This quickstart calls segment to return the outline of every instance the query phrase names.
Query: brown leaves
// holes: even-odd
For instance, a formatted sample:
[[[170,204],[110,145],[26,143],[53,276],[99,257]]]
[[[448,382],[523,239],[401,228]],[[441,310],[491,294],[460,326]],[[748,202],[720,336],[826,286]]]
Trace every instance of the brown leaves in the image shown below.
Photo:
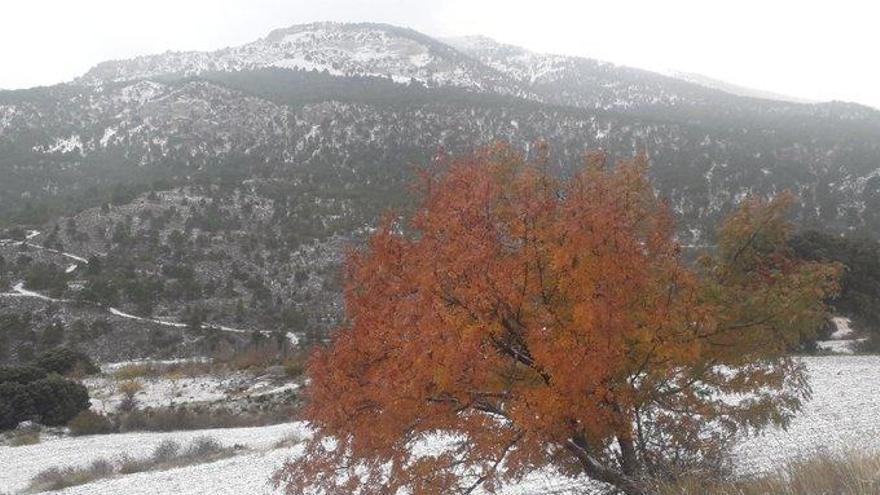
[[[835,267],[794,261],[782,247],[789,231],[783,215],[787,198],[769,203],[749,202],[721,229],[719,255],[703,259],[700,271],[681,262],[669,209],[655,194],[646,176],[647,162],[643,156],[607,168],[604,154],[588,154],[583,169],[565,182],[546,175],[544,160],[530,164],[508,146],[498,145],[448,164],[442,173],[424,174],[419,187],[424,201],[407,225],[386,218],[364,249],[349,256],[346,291],[347,324],[337,332],[330,347],[316,353],[310,364],[310,402],[305,415],[319,431],[306,456],[286,467],[278,477],[294,494],[316,484],[326,489],[357,486],[365,493],[392,493],[403,485],[419,493],[465,492],[477,482],[490,486],[550,465],[618,481],[629,490],[638,485],[638,478],[662,461],[664,448],[698,455],[708,427],[764,424],[782,419],[798,406],[806,387],[799,370],[780,358],[791,338],[814,323],[824,310],[821,301],[834,287]],[[412,454],[439,432],[461,439],[455,447],[426,455]],[[346,476],[327,476],[333,462],[361,466]],[[733,392],[755,397],[730,405],[718,396]],[[330,453],[314,446],[324,438],[334,438],[339,447]]]

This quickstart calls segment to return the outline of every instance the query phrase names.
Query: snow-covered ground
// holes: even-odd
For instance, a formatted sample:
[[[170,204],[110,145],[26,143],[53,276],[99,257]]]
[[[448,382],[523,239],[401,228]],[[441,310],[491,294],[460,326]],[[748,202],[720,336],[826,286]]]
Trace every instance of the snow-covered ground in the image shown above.
[[[240,371],[223,374],[205,374],[194,376],[154,376],[137,378],[136,382],[143,388],[134,395],[139,407],[161,408],[175,405],[220,402],[229,404],[236,399],[269,395],[295,390],[299,387],[299,383],[286,380],[280,382],[268,376],[256,376],[252,373]],[[120,381],[111,376],[96,376],[83,380],[90,393],[93,410],[100,412],[115,411],[123,399],[123,395],[119,388]]]
[[[135,396],[139,407],[169,407],[186,403],[214,402],[227,398],[227,394],[240,384],[243,377],[235,376],[226,376],[216,377],[209,375],[192,377],[182,377],[174,379],[156,377],[138,379],[137,383],[143,388]],[[86,379],[84,383],[90,391],[92,405],[92,409],[99,412],[110,412],[116,410],[123,398],[116,381],[112,378],[99,377]]]
[[[802,358],[808,365],[813,396],[786,431],[772,430],[761,436],[752,438],[740,445],[737,451],[739,464],[745,469],[761,469],[774,467],[781,460],[804,456],[820,451],[858,450],[863,451],[880,450],[880,356],[835,356]]]
[[[171,439],[183,444],[201,436],[208,436],[216,439],[226,446],[240,445],[260,451],[270,449],[279,441],[292,434],[305,434],[303,424],[293,423],[253,428],[219,429],[161,433],[132,433],[59,438],[45,438],[41,444],[17,447],[0,446],[0,492],[14,492],[22,490],[34,475],[51,467],[84,466],[97,459],[113,459],[126,454],[136,458],[146,457],[164,440]],[[119,490],[104,490],[99,486],[105,481],[79,487],[70,493],[114,494],[121,493],[177,493],[177,491],[160,489],[151,482],[144,486],[141,477],[153,477],[175,486],[183,481],[179,476],[187,476],[180,469],[158,473],[141,473],[146,476],[127,476],[106,482],[110,484],[121,483],[131,489]],[[229,459],[200,467],[212,470],[218,485],[234,484],[240,473],[238,469],[223,469],[224,464],[235,459]],[[193,487],[192,493],[211,493],[203,483]],[[244,491],[221,491],[213,493],[261,493]],[[263,472],[263,481],[273,469],[270,465]],[[279,461],[284,458],[283,452],[275,452]],[[244,454],[244,458],[259,454]]]
[[[292,434],[304,437],[308,432],[301,423],[265,427],[171,433],[140,433],[46,440],[42,444],[22,447],[0,447],[0,492],[20,490],[34,474],[52,466],[82,465],[96,458],[117,456],[126,453],[136,456],[146,456],[162,440],[171,438],[183,443],[202,435],[212,436],[227,445],[242,444],[254,449],[243,454],[212,463],[191,466],[160,472],[148,472],[114,478],[64,490],[64,494],[92,495],[203,494],[267,495],[273,493],[267,479],[285,460],[296,453],[295,448],[273,449],[274,443]],[[784,461],[820,450],[857,449],[861,451],[880,449],[880,356],[826,356],[802,358],[809,368],[814,396],[787,431],[775,430],[749,440],[738,447],[737,458],[743,470],[761,470],[778,466]],[[508,495],[559,494],[573,492],[572,482],[539,472],[524,482],[503,491]]]
[[[262,451],[236,456],[211,463],[184,467],[167,471],[138,473],[122,477],[100,480],[90,484],[73,487],[54,493],[70,495],[181,495],[224,495],[271,494],[276,493],[271,486],[269,477],[291,454],[291,448]]]
[[[200,464],[163,471],[145,472],[105,479],[51,493],[70,495],[204,495],[281,495],[281,491],[274,490],[269,478],[285,461],[297,455],[298,447],[271,448],[280,440],[309,435],[302,422],[270,427],[177,433],[108,435],[56,441],[34,446],[0,450],[0,465],[5,466],[10,456],[22,452],[21,460],[16,459],[5,473],[0,473],[0,489],[5,486],[14,492],[26,486],[32,476],[45,468],[57,465],[84,465],[97,458],[113,458],[124,453],[137,457],[146,457],[164,439],[174,439],[182,444],[202,434],[221,439],[224,445],[242,444],[254,450],[246,453],[207,464]],[[574,494],[574,490],[584,485],[543,473],[536,473],[520,484],[503,490],[505,495]],[[57,451],[50,450],[51,444],[67,443]]]

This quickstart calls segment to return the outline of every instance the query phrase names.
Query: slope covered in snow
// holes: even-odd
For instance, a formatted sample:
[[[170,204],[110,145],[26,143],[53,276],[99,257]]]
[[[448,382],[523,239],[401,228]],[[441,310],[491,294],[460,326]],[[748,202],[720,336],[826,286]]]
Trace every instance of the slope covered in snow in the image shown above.
[[[608,111],[630,110],[648,106],[675,107],[682,105],[691,105],[710,99],[714,93],[704,87],[687,83],[652,72],[627,67],[584,57],[537,53],[518,46],[500,43],[483,36],[466,36],[443,39],[449,44],[511,78],[537,94],[544,100],[556,104]]]
[[[288,458],[297,454],[296,447],[273,448],[279,440],[306,436],[309,432],[302,422],[268,427],[167,433],[137,433],[48,440],[41,444],[23,447],[0,447],[0,491],[20,490],[34,474],[52,466],[79,466],[101,457],[110,458],[126,453],[135,456],[146,456],[162,440],[173,439],[183,444],[198,436],[210,435],[226,445],[241,444],[251,448],[250,452],[212,463],[184,467],[167,471],[148,472],[108,479],[64,490],[59,493],[89,495],[172,493],[182,495],[209,493],[237,495],[261,495],[274,493],[268,481],[272,473]],[[736,460],[740,470],[747,472],[768,470],[779,466],[786,461],[809,455],[818,451],[873,450],[880,449],[880,428],[875,419],[880,403],[880,356],[828,356],[802,358],[809,371],[813,396],[787,430],[775,429],[747,440],[736,449]],[[510,495],[593,493],[584,489],[589,483],[572,481],[541,471],[514,485],[506,487],[501,492]]]
[[[211,52],[168,52],[163,54],[143,56],[128,60],[103,62],[90,71],[77,81],[88,84],[124,81],[166,75],[191,76],[211,72],[226,72],[270,68],[282,68],[324,72],[338,76],[371,76],[386,77],[400,83],[416,81],[429,86],[452,86],[505,93],[517,92],[502,76],[445,45],[412,30],[387,25],[362,23],[357,24],[315,23],[275,30],[266,37],[247,44]]]
[[[268,449],[292,433],[300,432],[303,426],[295,423],[253,428],[222,429],[159,433],[131,433],[62,438],[58,439],[46,438],[39,444],[19,447],[0,446],[0,493],[15,492],[22,490],[33,476],[51,467],[66,467],[85,466],[98,458],[112,460],[126,454],[135,458],[147,457],[162,441],[173,440],[182,444],[190,442],[194,439],[205,436],[217,439],[225,446],[241,445],[253,449]],[[99,491],[90,485],[83,485],[81,493],[130,493],[117,491]],[[236,477],[237,471],[233,469],[217,476],[222,481],[227,482]],[[174,470],[163,473],[143,473],[148,476],[173,477]],[[125,481],[132,487],[140,484],[135,477],[124,477]],[[179,493],[175,491],[155,491],[149,493]],[[271,470],[262,471],[264,480]],[[217,465],[212,469],[218,474]]]

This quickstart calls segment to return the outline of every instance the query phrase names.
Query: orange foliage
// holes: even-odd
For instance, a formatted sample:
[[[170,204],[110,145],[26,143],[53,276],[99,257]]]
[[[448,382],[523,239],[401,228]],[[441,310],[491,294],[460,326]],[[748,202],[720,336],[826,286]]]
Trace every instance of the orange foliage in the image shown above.
[[[692,266],[682,261],[669,208],[658,198],[646,176],[647,161],[643,156],[606,168],[604,154],[589,153],[584,168],[565,181],[546,174],[544,158],[530,164],[508,146],[495,145],[475,155],[450,162],[441,173],[424,173],[420,186],[423,204],[405,225],[388,216],[362,250],[349,256],[345,294],[348,322],[337,331],[331,345],[316,352],[309,365],[309,403],[305,415],[317,431],[303,453],[275,476],[291,495],[318,486],[326,493],[396,493],[401,487],[418,494],[468,493],[477,486],[489,490],[544,466],[610,483],[629,493],[644,493],[647,478],[697,466],[735,432],[787,421],[810,392],[801,367],[783,353],[824,315],[823,299],[835,290],[837,267],[793,260],[784,246],[788,228],[783,215],[789,197],[767,202],[749,201],[720,229],[718,251]]]

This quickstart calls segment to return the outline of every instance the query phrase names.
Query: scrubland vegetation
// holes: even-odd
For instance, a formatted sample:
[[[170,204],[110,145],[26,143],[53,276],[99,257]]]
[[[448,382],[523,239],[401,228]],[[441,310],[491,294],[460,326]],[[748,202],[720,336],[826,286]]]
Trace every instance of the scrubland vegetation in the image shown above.
[[[36,475],[26,491],[37,492],[63,489],[67,487],[89,483],[107,477],[137,473],[152,470],[161,470],[214,461],[233,455],[238,448],[234,447],[224,447],[211,437],[200,437],[183,447],[175,441],[167,440],[157,446],[149,457],[142,459],[137,459],[127,456],[115,460],[97,459],[90,462],[87,466],[78,468],[50,468]]]

